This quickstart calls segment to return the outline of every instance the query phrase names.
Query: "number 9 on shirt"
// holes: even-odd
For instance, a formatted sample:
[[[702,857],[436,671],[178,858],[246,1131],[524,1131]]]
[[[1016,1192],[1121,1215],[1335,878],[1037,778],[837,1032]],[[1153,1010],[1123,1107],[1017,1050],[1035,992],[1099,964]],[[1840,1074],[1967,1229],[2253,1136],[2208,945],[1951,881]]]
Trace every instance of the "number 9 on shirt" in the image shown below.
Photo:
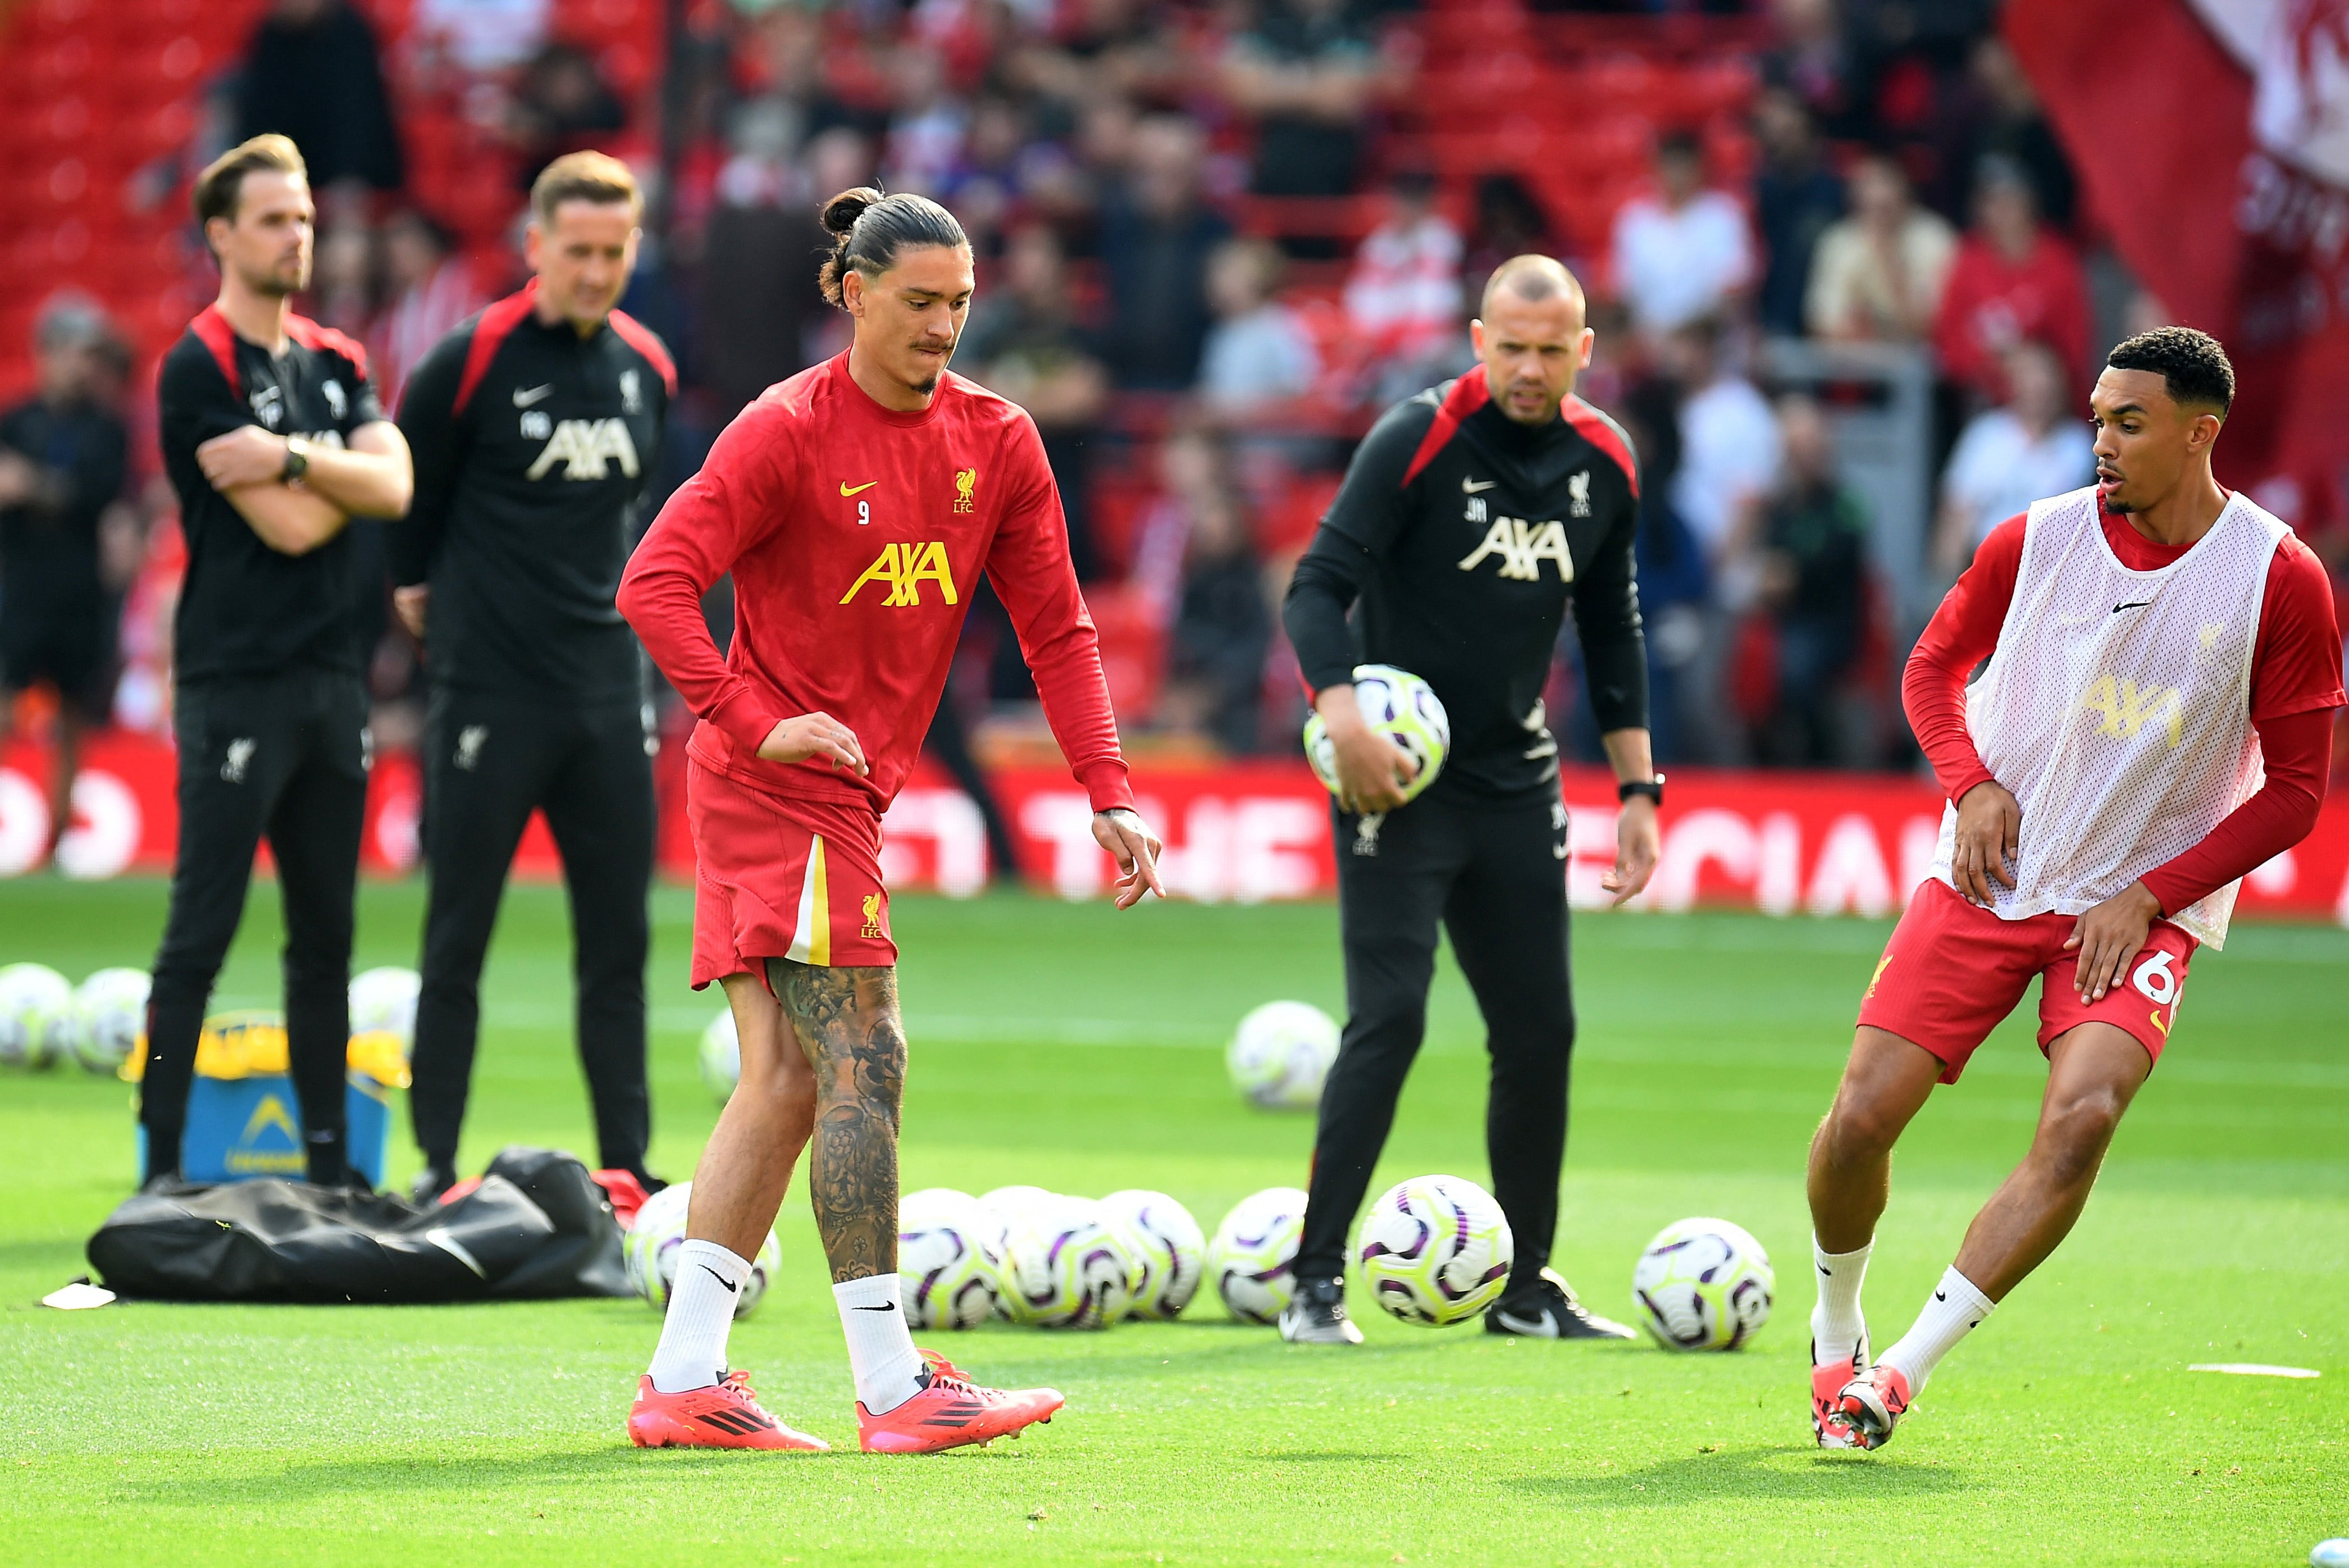
[[[1403,789],[1406,803],[1426,791],[1440,773],[1449,748],[1449,720],[1441,700],[1423,679],[1388,665],[1364,664],[1353,669],[1353,690],[1365,724],[1396,743],[1418,763],[1415,774]],[[1339,792],[1333,748],[1322,718],[1317,711],[1308,719],[1302,737],[1307,756],[1318,777],[1333,794]]]

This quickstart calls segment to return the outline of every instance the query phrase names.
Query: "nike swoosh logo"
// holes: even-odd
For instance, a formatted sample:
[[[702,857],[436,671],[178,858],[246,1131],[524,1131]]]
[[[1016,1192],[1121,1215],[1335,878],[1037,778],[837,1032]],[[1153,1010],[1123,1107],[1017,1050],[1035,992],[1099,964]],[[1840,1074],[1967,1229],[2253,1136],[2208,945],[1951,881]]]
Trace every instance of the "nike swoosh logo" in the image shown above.
[[[1935,1302],[1946,1302],[1946,1297],[1945,1292],[1937,1290],[1934,1296]]]
[[[2128,603],[2116,604],[2113,613],[2117,614],[2125,610],[2137,607],[2146,607],[2150,605],[2150,601],[2133,601]]]
[[[715,1270],[703,1263],[701,1266],[723,1285],[730,1293],[738,1293],[738,1286]]]
[[[1464,478],[1462,482],[1463,493],[1468,494],[1475,494],[1497,487],[1497,481],[1475,482]]]
[[[516,389],[512,395],[512,405],[517,409],[527,408],[551,396],[554,390],[552,384],[547,384],[526,389]]]
[[[852,1309],[867,1312],[895,1313],[897,1309],[895,1303],[883,1303],[878,1305],[862,1305]]]
[[[853,487],[843,482],[838,488],[843,498],[852,497],[876,485],[878,482],[869,482]]]

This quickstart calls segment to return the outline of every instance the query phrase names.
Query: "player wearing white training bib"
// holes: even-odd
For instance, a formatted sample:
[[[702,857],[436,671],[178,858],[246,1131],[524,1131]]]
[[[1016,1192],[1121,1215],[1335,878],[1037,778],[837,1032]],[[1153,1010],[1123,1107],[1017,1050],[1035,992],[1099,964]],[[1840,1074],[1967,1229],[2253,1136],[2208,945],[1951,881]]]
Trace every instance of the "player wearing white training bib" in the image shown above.
[[[2233,371],[2214,338],[2169,327],[2116,347],[2092,395],[2097,484],[2043,501],[1992,532],[1920,639],[1903,681],[1906,710],[1949,800],[1931,878],[1919,887],[1868,987],[1844,1080],[1812,1147],[1808,1175],[1819,1297],[1813,1317],[1812,1417],[1821,1447],[1880,1447],[1943,1355],[2054,1251],[2079,1217],[2117,1122],[2167,1045],[2196,948],[2222,946],[2240,877],[2307,836],[2321,803],[2333,712],[2343,702],[2341,646],[2323,569],[2282,522],[2214,480],[2211,453],[2233,395]],[[2040,1043],[2051,1070],[2032,1150],[1980,1213],[1915,1326],[1872,1364],[1858,1293],[1889,1188],[1890,1148],[1938,1083],[1955,1083],[1975,1047],[2039,980]]]

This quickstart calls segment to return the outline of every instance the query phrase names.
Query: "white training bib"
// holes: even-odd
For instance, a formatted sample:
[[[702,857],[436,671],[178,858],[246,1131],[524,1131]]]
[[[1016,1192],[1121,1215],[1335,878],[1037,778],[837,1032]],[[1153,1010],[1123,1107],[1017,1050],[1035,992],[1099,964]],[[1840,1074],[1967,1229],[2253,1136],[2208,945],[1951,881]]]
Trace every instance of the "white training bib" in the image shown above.
[[[2175,562],[2156,571],[2133,571],[2118,562],[2104,535],[2094,486],[2036,503],[2030,508],[2016,586],[1992,660],[1968,694],[1967,726],[1987,769],[2017,799],[2023,814],[2013,888],[1992,882],[1994,912],[2006,919],[2085,912],[2202,839],[2260,786],[2264,774],[2248,706],[2251,667],[2270,566],[2288,527],[2237,493],[2209,533]],[[2239,885],[2232,882],[2168,919],[2206,945],[2221,948]],[[1946,807],[1932,874],[1951,886],[1955,805]]]

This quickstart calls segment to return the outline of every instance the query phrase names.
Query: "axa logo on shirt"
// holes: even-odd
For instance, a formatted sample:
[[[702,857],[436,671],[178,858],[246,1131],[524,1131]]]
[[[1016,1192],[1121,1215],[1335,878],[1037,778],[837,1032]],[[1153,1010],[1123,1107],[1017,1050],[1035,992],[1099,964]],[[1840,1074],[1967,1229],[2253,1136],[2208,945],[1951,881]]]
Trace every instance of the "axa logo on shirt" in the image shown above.
[[[853,601],[868,584],[885,585],[887,591],[881,603],[887,607],[919,607],[919,585],[926,581],[936,584],[947,606],[957,605],[958,597],[944,544],[936,541],[888,544],[839,600],[843,606]]]
[[[1554,520],[1539,523],[1506,516],[1495,517],[1477,549],[1458,562],[1459,570],[1473,570],[1491,556],[1501,556],[1500,577],[1536,582],[1541,578],[1541,564],[1545,559],[1556,563],[1561,582],[1571,582],[1575,574],[1562,522]]]
[[[577,481],[599,481],[607,478],[607,462],[616,462],[623,474],[633,479],[639,474],[638,457],[626,424],[617,417],[595,420],[564,420],[555,425],[546,444],[525,473],[533,481],[545,476],[558,460],[564,464],[564,478]]]
[[[2113,739],[2134,739],[2142,729],[2151,726],[2166,731],[2168,748],[2177,749],[2182,742],[2181,694],[2177,689],[2149,684],[2141,688],[2132,680],[2103,674],[2091,683],[2082,703],[2085,710],[2098,716],[2097,732]]]

